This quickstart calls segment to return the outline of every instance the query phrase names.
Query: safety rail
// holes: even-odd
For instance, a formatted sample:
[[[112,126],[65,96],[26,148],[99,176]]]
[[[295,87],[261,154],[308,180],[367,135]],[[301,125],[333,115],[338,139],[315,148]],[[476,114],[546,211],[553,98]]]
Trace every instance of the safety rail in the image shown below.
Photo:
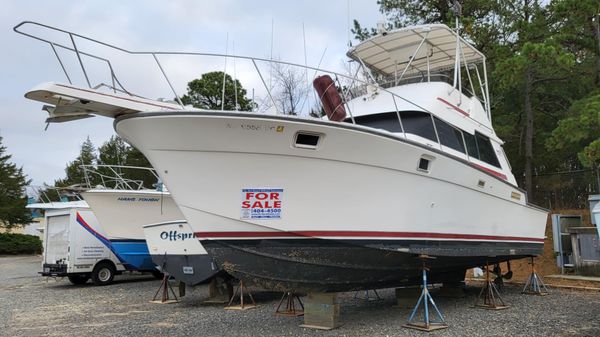
[[[109,60],[81,50],[77,46],[76,39],[80,39],[100,45],[130,55],[143,55],[152,57],[179,104],[184,108],[184,104],[174,88],[164,68],[159,60],[159,56],[194,56],[230,58],[250,61],[255,69],[277,114],[281,114],[271,91],[272,89],[266,82],[257,62],[264,62],[270,65],[276,64],[300,68],[314,72],[313,79],[317,77],[317,73],[325,73],[333,76],[336,85],[341,92],[346,110],[349,114],[351,123],[356,124],[354,116],[348,103],[361,87],[374,86],[379,94],[385,93],[391,95],[400,126],[400,133],[403,138],[408,138],[403,125],[398,108],[398,101],[402,101],[412,106],[417,110],[429,113],[434,127],[436,137],[440,150],[443,150],[434,120],[434,116],[444,122],[448,122],[444,117],[433,113],[424,107],[408,99],[390,91],[388,86],[377,82],[371,73],[366,80],[358,77],[361,68],[364,73],[368,73],[367,67],[361,62],[353,76],[316,67],[271,59],[227,54],[191,52],[137,51],[133,51],[62,29],[31,21],[24,21],[13,28],[15,32],[46,43],[50,45],[68,81],[72,84],[68,71],[56,50],[57,47],[75,53],[77,57],[78,63],[90,88],[92,87],[89,77],[82,59],[82,56],[104,61],[108,67],[113,84],[112,89],[134,96],[130,91],[126,89],[116,75],[112,64]],[[32,25],[67,34],[72,45],[68,46],[22,31],[24,25]],[[477,121],[472,121],[491,131],[491,129]],[[316,103],[322,107],[320,100],[316,99]],[[343,84],[340,79],[349,82]],[[410,80],[409,78],[403,79],[399,80]],[[306,79],[308,83],[308,74]]]
[[[79,194],[79,192],[86,190],[79,185],[65,186],[62,187],[58,186],[49,186],[44,184],[43,186],[27,186],[27,195],[33,197],[36,202],[43,203],[63,202],[74,201],[84,201]]]
[[[139,190],[146,189],[144,178],[151,178],[155,181],[154,185],[158,191],[164,189],[160,179],[153,168],[132,166],[116,165],[105,165],[99,164],[97,165],[80,165],[83,172],[85,183],[88,188],[94,188],[99,187],[94,183],[98,182],[102,188],[106,188],[122,190]],[[139,179],[134,179],[127,177],[128,173],[133,171],[141,172],[141,174],[146,176]]]

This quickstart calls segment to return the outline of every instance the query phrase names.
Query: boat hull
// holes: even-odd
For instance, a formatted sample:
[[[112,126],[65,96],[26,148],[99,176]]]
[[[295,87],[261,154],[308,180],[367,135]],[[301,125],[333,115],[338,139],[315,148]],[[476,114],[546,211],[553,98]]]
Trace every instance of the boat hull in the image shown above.
[[[431,276],[462,273],[467,268],[495,261],[514,259],[541,253],[547,212],[527,204],[523,192],[513,185],[482,169],[430,147],[412,142],[397,135],[353,125],[264,115],[202,112],[191,112],[186,114],[143,114],[121,118],[114,123],[116,131],[144,153],[170,190],[196,235],[222,268],[238,277],[254,280],[268,288],[314,291],[337,291],[399,285],[418,277],[420,262],[415,257],[421,253],[437,258]],[[315,147],[298,146],[297,141],[299,133],[320,136]],[[431,163],[427,170],[421,170],[419,162],[424,157]],[[298,258],[305,249],[313,258]],[[164,135],[159,139],[150,135]]]
[[[423,253],[430,253],[440,247],[434,242],[399,242],[364,241],[350,240],[336,241],[320,239],[270,239],[266,240],[206,240],[202,241],[208,252],[229,274],[268,289],[283,291],[304,291],[333,292],[415,285],[422,284],[421,273],[422,261],[417,254],[379,248],[383,245],[388,246],[394,245],[405,251],[416,244]],[[438,283],[454,283],[463,281],[467,269],[524,257],[526,255],[488,256],[488,250],[498,249],[501,243],[489,243],[484,245],[453,242],[447,244],[460,255],[438,255],[426,260],[427,265],[430,269],[429,282]],[[524,250],[536,251],[538,247],[529,247]],[[465,255],[467,249],[472,252]]]
[[[147,225],[143,227],[149,251],[153,262],[163,271],[189,286],[194,286],[208,281],[219,273],[221,269],[217,267],[217,265],[201,244],[195,237],[188,224],[184,220]]]
[[[105,229],[107,236],[112,240],[145,240],[142,226],[155,223],[179,220],[184,218],[184,217],[168,192],[164,192],[152,190],[124,190],[102,189],[92,189],[81,193],[82,196],[94,212]]]
[[[126,268],[131,270],[150,271],[154,271],[156,267],[150,256],[147,245],[145,240],[109,240],[113,251],[120,259]]]

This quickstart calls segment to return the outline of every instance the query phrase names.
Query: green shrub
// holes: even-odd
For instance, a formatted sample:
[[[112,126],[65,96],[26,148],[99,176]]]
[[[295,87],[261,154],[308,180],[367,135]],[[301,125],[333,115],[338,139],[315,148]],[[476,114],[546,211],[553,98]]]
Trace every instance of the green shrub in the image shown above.
[[[0,233],[0,255],[30,254],[41,253],[42,249],[42,243],[39,237],[31,235],[18,234],[6,233]]]

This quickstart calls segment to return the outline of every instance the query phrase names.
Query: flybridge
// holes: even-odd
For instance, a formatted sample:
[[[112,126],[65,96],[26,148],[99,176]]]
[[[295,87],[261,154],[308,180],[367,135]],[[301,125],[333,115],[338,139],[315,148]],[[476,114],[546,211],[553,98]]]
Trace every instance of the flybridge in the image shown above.
[[[431,24],[407,27],[391,31],[385,31],[362,42],[348,51],[347,56],[360,63],[379,84],[384,87],[392,87],[404,83],[417,83],[439,81],[451,83],[454,89],[480,100],[485,109],[487,117],[491,120],[490,113],[488,80],[484,55],[447,26],[442,24]],[[467,83],[463,85],[461,71],[465,71]]]

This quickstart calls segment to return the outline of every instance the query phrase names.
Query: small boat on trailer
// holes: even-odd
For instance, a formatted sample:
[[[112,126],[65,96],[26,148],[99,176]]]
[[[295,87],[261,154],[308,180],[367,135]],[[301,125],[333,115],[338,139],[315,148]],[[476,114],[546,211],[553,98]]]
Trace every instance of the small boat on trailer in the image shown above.
[[[235,277],[256,283],[268,289],[314,292],[331,292],[419,284],[421,264],[418,255],[434,257],[429,264],[431,282],[454,282],[462,280],[468,268],[540,254],[543,246],[547,211],[529,203],[525,192],[518,188],[499,138],[492,127],[485,56],[445,25],[422,25],[380,33],[349,50],[348,56],[360,66],[356,74],[366,74],[366,79],[307,67],[335,79],[335,91],[319,79],[315,84],[330,120],[275,114],[233,111],[199,111],[186,108],[128,113],[104,106],[99,114],[116,117],[114,125],[116,132],[145,154],[169,188],[175,201],[204,247],[220,266]],[[48,85],[26,95],[57,106],[54,117],[60,117],[61,102],[43,96],[56,97],[55,88]],[[246,57],[236,57],[244,60],[277,62]],[[72,104],[78,105],[78,94],[72,94]],[[338,104],[336,94],[342,97],[343,107]]]

